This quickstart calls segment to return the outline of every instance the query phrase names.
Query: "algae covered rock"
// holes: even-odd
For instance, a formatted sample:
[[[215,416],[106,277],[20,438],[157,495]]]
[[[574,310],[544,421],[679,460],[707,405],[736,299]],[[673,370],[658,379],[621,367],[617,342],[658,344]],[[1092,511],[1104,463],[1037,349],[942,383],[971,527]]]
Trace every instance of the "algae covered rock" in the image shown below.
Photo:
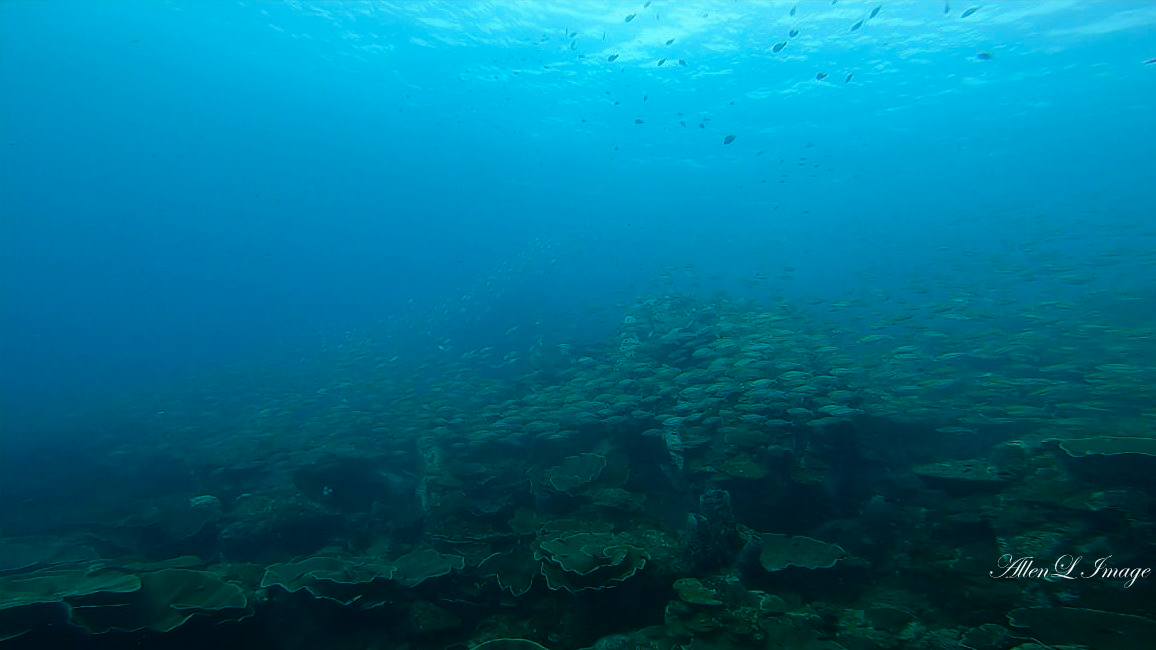
[[[492,639],[472,647],[472,650],[549,650],[549,649],[533,641],[522,639]]]
[[[630,578],[645,566],[651,555],[644,549],[630,544],[626,537],[610,533],[582,532],[566,532],[540,540],[537,545],[536,556],[541,562],[541,571],[551,589],[575,592],[609,588]]]
[[[1073,607],[1043,606],[1012,609],[1007,616],[1012,627],[1026,629],[1033,639],[1044,643],[1076,645],[1103,650],[1148,650],[1156,636],[1156,620],[1129,614]]]
[[[950,460],[922,465],[912,468],[912,473],[925,481],[930,487],[943,490],[947,493],[960,496],[984,492],[996,491],[1004,487],[1007,482],[996,469],[981,460],[973,459],[969,460]]]
[[[113,630],[126,631],[151,630],[163,633],[172,630],[198,615],[215,618],[220,621],[242,619],[250,613],[248,597],[242,588],[207,572],[184,569],[167,569],[140,575],[140,589],[129,592],[101,592],[74,599],[69,618],[70,622],[96,634]]]
[[[804,536],[795,536],[764,533],[762,537],[762,547],[759,557],[759,563],[767,572],[775,572],[791,567],[810,569],[831,568],[848,555],[842,547]]]

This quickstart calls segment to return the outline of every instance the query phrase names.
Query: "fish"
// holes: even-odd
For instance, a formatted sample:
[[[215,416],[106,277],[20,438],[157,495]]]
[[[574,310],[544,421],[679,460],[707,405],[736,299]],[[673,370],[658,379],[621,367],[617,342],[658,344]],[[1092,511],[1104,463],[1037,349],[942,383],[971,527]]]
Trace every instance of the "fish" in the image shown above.
[[[612,54],[607,57],[607,62],[612,62],[619,58],[619,54]]]
[[[663,58],[658,61],[657,66],[659,67],[663,66],[667,59],[665,58]]]
[[[644,124],[644,120],[640,119],[635,119],[634,122],[634,124],[639,125]]]
[[[883,5],[879,5],[873,9],[868,17],[868,19],[872,19],[876,17],[880,11]]]
[[[972,7],[963,12],[960,17],[962,18],[966,18],[972,15],[978,11],[980,7]]]
[[[818,80],[822,80],[829,76],[828,75],[827,73],[820,72],[816,74],[816,79]]]
[[[648,95],[644,95],[642,99],[642,101],[646,102],[648,98]]]
[[[673,38],[666,40],[665,45],[667,45],[668,46],[674,43],[675,39]]]
[[[731,143],[735,140],[736,136],[734,135],[727,135],[723,140],[723,144],[726,145]]]
[[[576,40],[572,40],[569,45],[569,49],[571,50],[575,50],[576,48]]]
[[[994,58],[994,55],[990,52],[985,51],[981,51],[976,54],[977,59],[982,60],[990,60]]]
[[[644,3],[643,7],[644,9],[649,7],[651,5],[651,1],[649,0],[648,1]]]
[[[684,127],[686,126],[686,122],[684,120],[680,120],[680,122],[679,122],[682,127]]]
[[[864,22],[863,20],[860,20],[853,25],[850,30],[852,32],[858,31],[862,26]]]
[[[772,53],[777,53],[781,51],[787,44],[787,42],[781,42],[774,45],[772,49]]]
[[[678,62],[679,65],[684,67],[687,66],[687,62],[683,59],[679,59]]]
[[[853,74],[854,73],[848,73],[846,77],[844,83],[848,83],[852,80]]]
[[[946,16],[950,11],[950,4],[946,2],[944,4],[944,12],[943,12]]]
[[[797,9],[797,5],[794,6],[793,5],[789,12],[789,16],[794,17],[796,14]]]
[[[799,34],[799,30],[795,29],[793,29],[789,31],[789,37],[792,38],[797,37]]]
[[[1156,58],[1151,58],[1144,62],[1146,64],[1156,64]]]
[[[628,23],[632,21],[636,16],[636,14],[631,14],[625,17],[625,22]]]

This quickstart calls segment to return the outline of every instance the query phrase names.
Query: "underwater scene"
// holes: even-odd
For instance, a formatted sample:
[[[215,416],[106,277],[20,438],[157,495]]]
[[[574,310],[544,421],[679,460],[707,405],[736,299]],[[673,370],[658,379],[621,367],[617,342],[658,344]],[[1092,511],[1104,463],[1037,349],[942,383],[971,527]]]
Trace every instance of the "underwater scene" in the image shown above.
[[[250,0],[10,0],[0,3],[0,650],[313,650],[1147,650],[1156,646],[1156,6],[1146,0]]]

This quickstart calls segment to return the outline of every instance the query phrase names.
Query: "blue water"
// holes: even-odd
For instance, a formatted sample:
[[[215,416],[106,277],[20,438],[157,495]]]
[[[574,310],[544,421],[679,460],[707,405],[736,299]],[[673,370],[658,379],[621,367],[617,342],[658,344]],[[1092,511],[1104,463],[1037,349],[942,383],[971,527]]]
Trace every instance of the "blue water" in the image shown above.
[[[323,354],[366,331],[402,357],[494,347],[523,353],[536,342],[597,341],[621,321],[625,302],[671,290],[815,303],[853,298],[902,312],[914,284],[941,297],[1000,288],[1014,296],[1074,299],[1092,288],[1154,296],[1156,85],[1156,6],[1143,0],[986,2],[964,19],[960,3],[887,1],[857,32],[849,29],[880,2],[810,0],[754,2],[474,2],[0,2],[0,415],[7,442],[44,435],[85,436],[144,394],[180,391],[192,378],[240,367],[282,368]],[[1049,276],[1093,273],[1092,286],[1047,282]]]

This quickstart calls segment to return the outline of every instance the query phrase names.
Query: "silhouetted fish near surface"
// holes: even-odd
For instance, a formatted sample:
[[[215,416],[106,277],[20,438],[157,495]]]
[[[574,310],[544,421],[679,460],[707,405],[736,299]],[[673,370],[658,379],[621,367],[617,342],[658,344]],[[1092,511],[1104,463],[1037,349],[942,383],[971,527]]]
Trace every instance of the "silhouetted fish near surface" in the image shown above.
[[[651,5],[651,1],[649,0],[643,5],[643,7],[644,9],[649,7]]]
[[[1156,64],[1156,58],[1152,58],[1144,62],[1146,64]]]
[[[776,53],[782,51],[787,44],[787,42],[781,42],[774,45],[771,52]]]
[[[667,59],[665,58],[663,58],[659,60],[657,65],[659,67],[663,66]]]
[[[974,7],[968,9],[961,14],[960,18],[966,18],[972,15],[978,11],[980,7]]]
[[[853,32],[858,31],[862,26],[864,22],[863,20],[860,20],[851,27],[850,31]]]
[[[636,14],[631,14],[625,17],[625,22],[628,23],[632,21],[636,16]]]
[[[828,73],[826,73],[821,72],[816,74],[816,79],[818,80],[822,80],[828,77]]]
[[[981,51],[976,54],[977,59],[982,60],[990,60],[994,58],[994,55],[990,52],[985,51]]]
[[[792,38],[797,37],[799,34],[799,30],[795,29],[791,29],[789,33],[789,37]]]
[[[728,135],[723,139],[723,144],[726,145],[731,143],[735,140],[736,136],[734,135]]]
[[[948,14],[950,11],[950,7],[949,3],[945,2],[944,5],[944,14]]]
[[[873,9],[868,17],[868,19],[872,19],[876,17],[880,11],[883,5],[879,5]]]
[[[687,62],[683,59],[679,59],[678,62],[679,65],[684,67],[687,66]]]
[[[789,12],[789,16],[793,17],[796,15],[797,9],[797,5],[794,6],[793,5]]]
[[[848,83],[852,80],[853,74],[854,73],[849,73],[846,77],[844,83]]]
[[[619,54],[612,54],[607,57],[607,62],[612,62],[619,58]]]
[[[669,46],[669,45],[673,44],[673,43],[675,40],[673,37],[665,42],[665,45]]]
[[[634,124],[639,125],[644,124],[644,121],[641,119],[635,119],[634,122]]]

